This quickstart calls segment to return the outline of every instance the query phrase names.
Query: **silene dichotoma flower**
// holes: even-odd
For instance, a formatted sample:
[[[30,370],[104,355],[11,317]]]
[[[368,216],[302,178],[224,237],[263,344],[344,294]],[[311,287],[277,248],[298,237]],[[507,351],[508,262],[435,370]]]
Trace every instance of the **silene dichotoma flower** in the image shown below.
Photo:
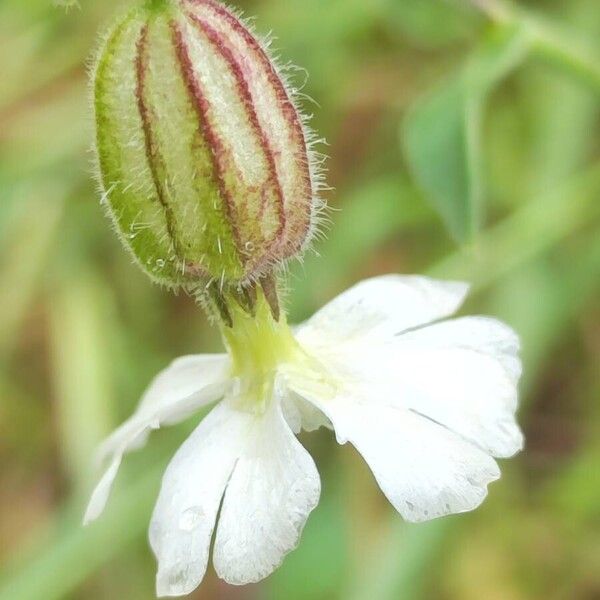
[[[228,354],[191,356],[178,359],[155,379],[143,398],[137,412],[106,441],[101,451],[109,466],[91,499],[86,518],[89,522],[101,513],[124,453],[142,446],[151,430],[181,421],[211,403],[218,403],[178,451],[166,471],[150,527],[150,542],[159,562],[158,593],[165,596],[189,594],[200,583],[206,571],[211,538],[215,532],[213,563],[219,576],[233,584],[253,583],[269,575],[296,545],[307,518],[319,500],[320,480],[313,461],[294,435],[326,426],[334,431],[339,444],[352,443],[367,462],[384,494],[405,520],[417,522],[475,509],[486,496],[488,484],[501,476],[494,457],[509,458],[522,448],[523,439],[515,420],[520,363],[518,338],[508,326],[488,317],[466,317],[443,321],[458,309],[467,293],[467,285],[418,277],[388,275],[361,282],[331,302],[306,323],[292,331],[282,318],[276,323],[263,297],[258,300],[255,318],[240,309],[233,312],[233,328],[223,328]]]
[[[472,510],[485,499],[488,484],[501,476],[495,458],[508,458],[520,450],[524,440],[515,419],[520,362],[518,337],[509,327],[489,317],[452,318],[467,294],[467,285],[415,276],[389,275],[363,281],[338,297],[301,326],[290,328],[279,294],[279,275],[288,260],[300,256],[314,235],[321,211],[319,162],[311,148],[312,137],[284,75],[238,15],[215,0],[146,0],[126,13],[111,30],[96,61],[93,83],[98,170],[103,202],[117,232],[138,265],[157,283],[194,295],[218,325],[227,353],[179,358],[153,380],[133,416],[108,438],[99,452],[106,469],[94,491],[84,519],[89,523],[102,514],[124,455],[143,446],[153,430],[181,422],[199,411],[211,410],[177,452],[167,468],[150,525],[150,543],[158,560],[157,595],[176,596],[193,592],[206,573],[212,543],[215,572],[227,582],[240,585],[265,579],[297,545],[303,528],[320,495],[320,480],[313,460],[295,436],[302,431],[331,428],[340,444],[351,443],[364,458],[384,494],[405,520],[415,522]]]

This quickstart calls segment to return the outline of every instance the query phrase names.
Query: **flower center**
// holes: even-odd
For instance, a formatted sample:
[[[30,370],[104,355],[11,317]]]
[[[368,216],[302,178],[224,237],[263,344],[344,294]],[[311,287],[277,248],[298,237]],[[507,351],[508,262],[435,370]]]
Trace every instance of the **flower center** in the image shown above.
[[[324,366],[317,357],[311,355],[297,341],[287,322],[285,314],[278,315],[278,321],[273,315],[272,305],[263,290],[258,287],[254,310],[250,312],[240,304],[230,300],[227,304],[228,323],[221,321],[221,330],[225,344],[232,360],[232,377],[234,385],[229,398],[240,410],[259,413],[264,412],[272,400],[286,393],[283,387],[292,379],[310,395],[314,394],[321,398],[334,397],[341,384],[337,377]],[[282,386],[281,390],[276,389],[277,385]]]
[[[295,339],[284,314],[276,321],[273,316],[272,311],[262,290],[258,290],[254,315],[232,301],[228,306],[231,317],[232,327],[221,325],[222,335],[232,360],[232,375],[237,387],[232,394],[245,410],[263,410],[274,396],[274,390],[278,368],[281,364],[291,362],[303,362],[305,353]]]
[[[302,350],[296,341],[288,324],[285,315],[281,315],[279,321],[275,321],[270,308],[262,291],[258,291],[254,316],[250,314],[240,306],[233,303],[229,304],[232,321],[232,327],[222,327],[222,333],[233,362],[234,376],[239,377],[260,374],[265,375],[277,369],[278,365],[291,359]]]

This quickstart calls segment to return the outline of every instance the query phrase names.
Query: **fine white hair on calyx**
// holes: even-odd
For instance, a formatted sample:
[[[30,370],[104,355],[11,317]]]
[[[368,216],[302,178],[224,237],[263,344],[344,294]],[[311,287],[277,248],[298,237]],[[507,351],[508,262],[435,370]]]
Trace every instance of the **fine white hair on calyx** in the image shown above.
[[[260,49],[264,53],[274,73],[281,81],[297,120],[296,131],[301,130],[306,159],[299,159],[300,152],[296,156],[298,171],[304,170],[305,183],[310,178],[310,197],[307,184],[303,196],[302,214],[306,215],[305,228],[300,229],[299,219],[289,229],[285,239],[292,240],[284,252],[273,251],[266,256],[253,272],[239,279],[228,281],[234,285],[248,285],[279,269],[287,270],[287,263],[294,259],[300,259],[314,242],[323,238],[330,219],[327,205],[321,194],[329,189],[325,182],[327,156],[319,151],[325,141],[317,136],[309,124],[313,116],[300,109],[303,103],[310,102],[317,105],[305,91],[308,80],[307,71],[289,62],[285,64],[271,49],[274,39],[273,35],[261,36],[256,33],[253,20],[244,17],[239,9],[227,8],[241,24],[254,38]],[[102,204],[112,223],[113,228],[128,250],[133,259],[156,283],[173,290],[186,285],[183,280],[187,265],[185,259],[175,247],[177,243],[166,234],[158,233],[157,238],[163,252],[152,262],[140,259],[132,245],[132,239],[139,233],[143,237],[144,226],[134,225],[132,230],[128,221],[123,227],[122,208],[113,206],[110,200],[113,190],[126,187],[124,181],[103,181],[97,149],[93,153],[93,170],[98,186]],[[125,21],[129,21],[127,28],[140,28],[148,17],[142,7],[122,11],[120,19],[102,35],[96,56],[89,61],[92,102],[94,106],[93,121],[97,121],[94,83],[97,79],[97,69],[112,37]],[[152,195],[152,190],[145,190],[149,179],[142,166],[138,169],[130,165],[126,189],[136,191],[141,195]],[[163,275],[162,267],[166,264],[172,265],[171,272],[182,272],[181,281],[175,281]],[[153,216],[148,213],[139,218],[142,223],[152,220]],[[160,208],[157,204],[155,217],[157,224],[161,219]],[[140,145],[137,134],[132,133],[131,143]],[[176,186],[171,180],[165,187],[167,193]],[[122,68],[132,70],[130,66],[121,63]],[[225,283],[225,279],[221,277],[221,288]],[[151,268],[159,263],[161,268]],[[112,84],[118,90],[120,85]]]
[[[116,235],[122,242],[133,262],[147,274],[153,282],[170,291],[177,292],[181,286],[149,268],[142,261],[127,241],[127,233],[123,231],[120,224],[123,208],[119,210],[112,206],[110,199],[112,192],[123,182],[119,181],[105,181],[101,171],[100,157],[94,132],[96,128],[98,118],[96,93],[97,75],[103,57],[112,38],[120,27],[132,27],[141,29],[143,21],[142,16],[142,8],[138,6],[130,6],[121,9],[101,31],[99,35],[95,50],[86,61],[86,69],[88,76],[88,101],[92,108],[88,115],[86,125],[90,132],[90,136],[93,140],[89,148],[92,178],[95,182],[101,205]],[[132,173],[133,181],[125,189],[133,185],[133,190],[142,193],[151,194],[151,190],[146,189],[142,183],[141,173],[145,167],[141,167]],[[174,260],[175,254],[173,240],[160,239],[168,242],[168,251],[164,262]],[[157,221],[162,215],[162,209],[158,206],[155,210]],[[139,233],[140,229],[129,233]]]
[[[250,279],[255,282],[279,264],[284,270],[291,259],[299,260],[312,246],[313,242],[324,238],[326,229],[331,222],[329,216],[330,210],[323,196],[325,192],[333,190],[326,183],[327,168],[325,164],[329,157],[318,149],[327,145],[326,140],[318,135],[310,125],[314,115],[302,110],[302,102],[306,101],[318,106],[317,102],[309,95],[304,92],[310,78],[308,71],[290,61],[283,62],[279,53],[273,48],[276,38],[271,30],[264,34],[258,32],[256,26],[257,18],[246,16],[242,10],[228,3],[220,3],[249,31],[268,58],[278,77],[282,81],[290,101],[294,108],[300,124],[305,142],[308,164],[302,165],[308,168],[310,176],[312,193],[310,227],[303,244],[296,255],[284,261],[274,261],[268,264]],[[299,85],[296,80],[300,73],[304,77]]]

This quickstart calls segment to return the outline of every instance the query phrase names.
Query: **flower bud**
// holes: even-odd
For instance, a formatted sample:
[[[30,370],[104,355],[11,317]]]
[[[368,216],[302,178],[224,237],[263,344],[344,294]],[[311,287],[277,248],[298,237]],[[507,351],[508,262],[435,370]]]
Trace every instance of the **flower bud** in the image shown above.
[[[307,132],[290,93],[267,52],[237,16],[215,0],[147,0],[144,5],[130,11],[110,33],[102,50],[94,74],[94,94],[98,164],[105,201],[116,228],[140,265],[157,281],[172,287],[192,288],[203,282],[220,281],[220,285],[243,285],[269,274],[273,267],[303,251],[312,233],[317,209],[314,171],[307,142]]]

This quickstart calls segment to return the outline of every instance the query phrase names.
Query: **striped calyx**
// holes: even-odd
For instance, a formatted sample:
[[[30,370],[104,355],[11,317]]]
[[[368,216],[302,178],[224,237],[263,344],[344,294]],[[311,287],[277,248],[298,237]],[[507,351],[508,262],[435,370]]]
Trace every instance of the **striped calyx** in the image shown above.
[[[312,235],[318,210],[315,171],[307,139],[308,131],[280,74],[262,45],[234,13],[215,0],[146,0],[142,6],[133,9],[112,29],[102,49],[94,74],[94,93],[97,155],[105,202],[118,232],[144,270],[155,280],[166,285],[195,290],[212,282],[220,288],[243,288],[267,277],[277,265],[302,252]]]

